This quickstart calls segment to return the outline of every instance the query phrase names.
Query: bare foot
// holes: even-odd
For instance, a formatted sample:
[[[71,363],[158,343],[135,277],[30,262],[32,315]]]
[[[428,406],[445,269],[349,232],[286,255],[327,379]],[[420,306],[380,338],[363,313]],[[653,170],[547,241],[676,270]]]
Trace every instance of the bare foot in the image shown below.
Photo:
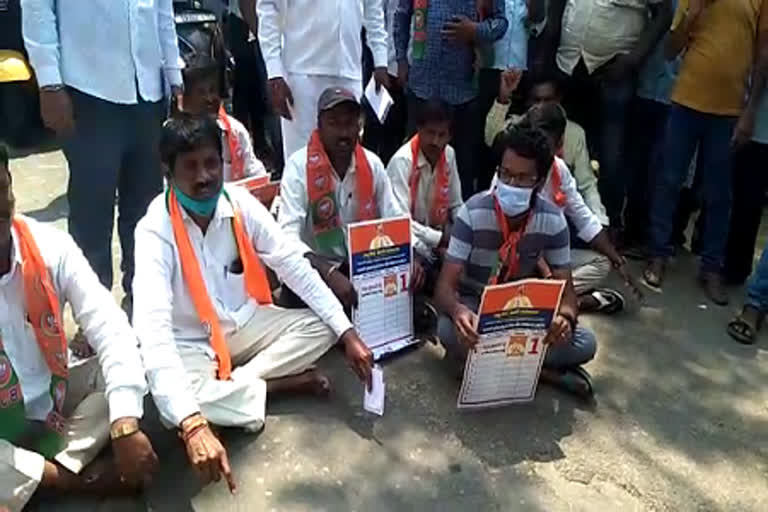
[[[121,477],[116,466],[111,458],[99,458],[89,465],[85,467],[79,476],[81,492],[105,497],[135,494],[140,489],[124,482]]]
[[[331,391],[330,380],[315,369],[311,369],[297,375],[268,380],[267,383],[267,393],[288,393],[307,394],[325,398]]]

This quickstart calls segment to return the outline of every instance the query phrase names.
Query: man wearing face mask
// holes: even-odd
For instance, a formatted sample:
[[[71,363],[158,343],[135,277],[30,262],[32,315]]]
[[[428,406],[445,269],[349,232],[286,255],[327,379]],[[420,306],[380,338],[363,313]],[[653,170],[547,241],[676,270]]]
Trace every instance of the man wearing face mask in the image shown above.
[[[336,342],[345,347],[347,362],[360,379],[370,386],[372,354],[358,336],[340,304],[292,240],[285,236],[264,206],[241,187],[223,187],[221,137],[216,121],[207,116],[195,117],[183,113],[165,123],[161,139],[160,153],[167,168],[168,191],[154,199],[137,229],[134,325],[140,340],[150,388],[164,423],[179,429],[192,465],[198,470],[204,482],[219,481],[223,474],[233,491],[234,487],[226,452],[208,424],[240,428],[256,433],[264,427],[266,394],[282,392],[326,395],[330,382],[311,366]],[[268,265],[311,309],[283,309],[272,305],[271,291],[263,264]]]
[[[490,190],[475,195],[459,209],[435,293],[436,304],[442,313],[437,332],[451,360],[462,368],[468,352],[478,341],[476,329],[476,312],[483,289],[487,284],[498,284],[537,276],[537,266],[540,258],[546,262],[554,278],[567,281],[559,310],[555,315],[545,341],[550,344],[541,377],[544,381],[583,398],[593,395],[590,376],[581,366],[592,359],[596,351],[596,340],[592,333],[578,324],[578,300],[574,290],[570,268],[569,231],[561,210],[539,194],[553,160],[552,149],[544,133],[525,121],[500,136],[497,147],[501,155],[497,184]]]

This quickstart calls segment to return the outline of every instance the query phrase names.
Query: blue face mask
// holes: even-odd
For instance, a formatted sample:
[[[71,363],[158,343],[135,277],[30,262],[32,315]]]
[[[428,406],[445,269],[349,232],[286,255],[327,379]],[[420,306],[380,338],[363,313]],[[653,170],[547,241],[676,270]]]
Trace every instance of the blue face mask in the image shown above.
[[[183,208],[194,214],[201,216],[208,216],[212,215],[216,208],[220,196],[223,190],[223,187],[211,198],[203,200],[197,200],[185,194],[174,184],[172,185],[178,201]]]
[[[501,209],[507,216],[514,217],[523,213],[530,208],[531,198],[533,192],[533,188],[524,188],[508,185],[498,180],[494,194],[499,202]]]

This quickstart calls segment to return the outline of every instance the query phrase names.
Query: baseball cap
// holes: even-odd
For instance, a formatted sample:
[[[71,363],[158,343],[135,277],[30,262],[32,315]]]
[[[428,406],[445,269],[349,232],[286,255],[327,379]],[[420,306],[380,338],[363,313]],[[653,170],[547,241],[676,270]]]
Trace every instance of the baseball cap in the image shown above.
[[[359,107],[360,104],[355,94],[349,90],[341,87],[331,87],[324,90],[320,96],[318,102],[318,112],[322,112],[330,109],[342,103],[349,102],[353,103]]]

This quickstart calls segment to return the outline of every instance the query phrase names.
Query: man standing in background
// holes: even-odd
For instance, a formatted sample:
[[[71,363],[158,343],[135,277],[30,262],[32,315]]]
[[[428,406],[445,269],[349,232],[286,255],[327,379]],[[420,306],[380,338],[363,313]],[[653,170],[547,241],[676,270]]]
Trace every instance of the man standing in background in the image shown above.
[[[328,87],[340,87],[350,90],[359,98],[362,94],[362,53],[361,30],[366,29],[368,46],[372,49],[375,70],[374,77],[378,86],[387,86],[389,80],[387,70],[388,56],[387,37],[381,0],[336,0],[320,2],[316,0],[258,0],[257,4],[259,41],[265,61],[273,107],[282,117],[282,127],[284,156],[287,161],[291,154],[306,145],[316,124],[317,116],[316,109],[319,96]]]
[[[150,202],[162,189],[158,142],[166,108],[164,98],[169,89],[177,96],[181,94],[182,85],[172,0],[128,0],[118,3],[108,0],[22,0],[24,41],[40,87],[40,102],[43,122],[61,138],[70,173],[67,195],[69,206],[69,231],[104,285],[111,290],[113,278],[111,247],[116,196],[119,210],[118,229],[122,251],[123,287],[130,302],[133,273],[134,229]]]

